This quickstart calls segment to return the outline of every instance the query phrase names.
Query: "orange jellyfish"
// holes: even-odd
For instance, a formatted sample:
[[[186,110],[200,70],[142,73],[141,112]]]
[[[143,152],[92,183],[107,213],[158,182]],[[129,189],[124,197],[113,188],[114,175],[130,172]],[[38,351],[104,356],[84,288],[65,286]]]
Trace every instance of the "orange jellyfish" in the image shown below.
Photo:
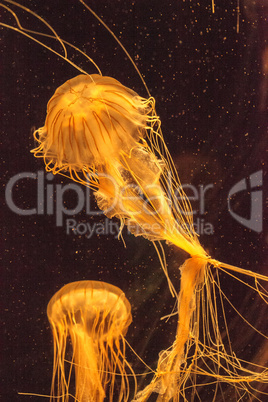
[[[153,98],[144,99],[113,78],[95,74],[91,75],[80,75],[68,81],[59,87],[48,103],[45,125],[34,132],[34,137],[40,145],[32,151],[36,157],[43,157],[47,171],[68,175],[74,180],[91,187],[96,191],[95,195],[99,206],[109,218],[115,216],[121,220],[122,228],[125,223],[135,236],[142,235],[152,240],[167,240],[192,254],[206,255],[191,227],[191,213],[186,217],[190,220],[185,224],[185,218],[182,214],[186,208],[190,208],[184,194],[180,191],[182,201],[177,209],[176,220],[170,207],[171,203],[163,189],[167,184],[163,178],[167,174],[168,162],[161,154],[155,155],[153,150],[162,139],[160,133],[160,120],[155,111]]]
[[[118,401],[127,401],[129,394],[129,385],[126,372],[127,367],[132,371],[125,359],[125,342],[124,337],[132,320],[130,304],[121,290],[111,284],[95,281],[82,281],[67,284],[54,295],[48,304],[47,313],[52,329],[54,344],[54,362],[51,395],[51,399],[69,401],[69,388],[73,367],[75,371],[75,400],[80,401],[102,402],[106,396],[112,402],[115,388],[116,377],[120,378]],[[68,347],[68,336],[72,344],[72,357],[67,365],[66,354]],[[68,371],[66,366],[70,366]]]

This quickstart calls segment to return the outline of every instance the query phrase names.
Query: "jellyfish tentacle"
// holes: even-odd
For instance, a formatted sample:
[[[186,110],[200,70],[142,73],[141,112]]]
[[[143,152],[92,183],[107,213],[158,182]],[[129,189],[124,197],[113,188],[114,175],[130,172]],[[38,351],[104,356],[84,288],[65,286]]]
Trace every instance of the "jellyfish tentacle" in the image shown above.
[[[49,24],[41,17],[39,15],[28,8],[14,1],[8,0],[4,0],[7,2],[31,14],[44,24],[48,29],[52,31],[53,35],[48,34],[40,32],[25,28],[21,24],[18,15],[9,7],[1,3],[0,2],[0,7],[4,8],[14,17],[17,27],[7,24],[0,22],[0,26],[10,29],[21,34],[35,42],[39,44],[39,45],[63,59],[81,73],[86,74],[88,73],[73,62],[72,62],[68,56],[68,53],[65,45],[73,49],[79,53],[95,67],[98,73],[98,74],[102,75],[101,71],[97,64],[87,54],[77,47],[71,43],[62,39],[53,28],[50,24]],[[33,35],[41,36],[42,37],[52,39],[60,43],[64,54],[62,54],[57,51],[34,37]]]

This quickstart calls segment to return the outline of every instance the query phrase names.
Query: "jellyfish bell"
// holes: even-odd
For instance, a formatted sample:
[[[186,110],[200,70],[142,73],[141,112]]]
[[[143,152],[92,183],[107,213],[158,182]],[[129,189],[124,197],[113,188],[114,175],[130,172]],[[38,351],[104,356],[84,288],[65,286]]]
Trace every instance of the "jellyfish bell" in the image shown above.
[[[125,401],[128,397],[129,387],[126,372],[127,366],[132,371],[125,359],[124,350],[124,337],[132,320],[130,304],[122,291],[118,288],[108,283],[95,281],[81,281],[68,284],[59,290],[50,301],[47,308],[47,314],[52,328],[54,344],[54,361],[51,398],[61,397],[63,401],[68,400],[70,381],[73,365],[75,369],[75,397],[77,401],[83,401],[102,402],[106,396],[112,401],[116,377],[121,377],[118,400]],[[70,368],[67,375],[65,351],[68,336],[70,336],[73,352],[73,356],[70,362]]]
[[[132,90],[126,87],[113,78],[96,74],[90,75],[79,75],[67,81],[57,89],[48,103],[45,125],[35,131],[35,137],[39,144],[37,148],[33,150],[35,156],[44,158],[47,168],[55,173],[60,171],[79,172],[89,168],[94,169],[110,163],[123,152],[129,154],[131,150],[145,135],[145,129],[150,119],[151,101],[140,97]]]

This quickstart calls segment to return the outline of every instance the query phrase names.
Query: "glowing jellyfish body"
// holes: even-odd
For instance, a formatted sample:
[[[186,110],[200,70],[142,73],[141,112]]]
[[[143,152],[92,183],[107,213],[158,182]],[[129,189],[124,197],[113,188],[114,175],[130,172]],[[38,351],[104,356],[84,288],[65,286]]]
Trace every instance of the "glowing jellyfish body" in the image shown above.
[[[43,156],[48,166],[53,164],[53,172],[56,173],[62,169],[72,171],[83,171],[86,166],[93,169],[106,164],[116,157],[123,151],[129,152],[140,138],[144,137],[145,132],[148,104],[133,91],[129,89],[113,78],[94,75],[80,75],[69,80],[58,88],[48,104],[45,126],[37,130],[39,146],[35,151],[35,156]]]
[[[191,214],[188,215],[189,221],[185,226],[185,219],[182,215],[187,204],[184,199],[175,218],[171,206],[171,202],[163,188],[161,181],[167,172],[167,161],[160,154],[156,157],[148,143],[153,135],[159,135],[160,121],[155,112],[153,98],[144,99],[113,78],[94,74],[89,76],[81,75],[69,80],[58,88],[48,103],[45,125],[37,130],[34,135],[40,146],[33,150],[35,156],[44,158],[47,170],[56,173],[68,174],[73,179],[98,190],[96,196],[99,207],[110,217],[115,216],[128,226],[130,231],[137,236],[141,235],[152,240],[168,240],[192,255],[206,255],[191,227]],[[181,191],[182,200],[185,195]],[[168,191],[174,191],[171,186]]]
[[[123,292],[119,288],[103,282],[91,281],[82,281],[68,284],[58,291],[49,302],[47,309],[47,314],[52,328],[54,343],[54,363],[51,396],[63,400],[68,400],[70,379],[73,367],[75,370],[75,378],[76,388],[75,397],[77,401],[100,402],[104,400],[105,396],[112,402],[116,375],[121,378],[118,401],[124,401],[128,399],[128,381],[126,375],[126,363],[124,353],[124,336],[132,320],[131,307]],[[67,363],[65,355],[69,336],[70,337],[73,351],[71,361]],[[70,365],[69,371],[65,367]]]

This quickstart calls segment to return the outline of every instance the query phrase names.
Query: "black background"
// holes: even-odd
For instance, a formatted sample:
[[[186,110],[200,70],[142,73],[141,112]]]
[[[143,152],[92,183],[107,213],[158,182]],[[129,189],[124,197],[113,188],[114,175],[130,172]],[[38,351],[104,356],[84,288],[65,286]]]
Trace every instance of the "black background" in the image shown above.
[[[207,193],[204,220],[213,224],[214,234],[201,234],[201,242],[211,256],[222,261],[265,274],[265,231],[257,233],[239,224],[228,212],[227,195],[232,186],[256,171],[263,170],[265,183],[266,113],[267,80],[264,76],[267,7],[265,1],[241,2],[240,33],[236,28],[237,18],[236,1],[217,1],[214,15],[211,10],[211,2],[153,1],[91,0],[87,2],[122,42],[141,72],[151,93],[156,98],[156,109],[161,118],[164,136],[179,172],[182,183],[190,183],[195,186],[213,184],[213,189]],[[127,338],[136,351],[154,369],[159,351],[170,346],[174,338],[176,323],[175,317],[166,322],[159,319],[171,311],[174,301],[171,297],[154,248],[149,241],[132,237],[123,231],[126,246],[113,235],[93,235],[89,240],[83,235],[66,234],[66,216],[61,227],[56,227],[56,213],[22,216],[11,211],[5,199],[5,188],[10,179],[18,173],[44,171],[42,160],[36,160],[30,152],[35,145],[32,135],[33,129],[43,125],[46,114],[46,104],[58,86],[77,74],[77,70],[65,61],[18,33],[2,27],[1,32],[1,128],[2,234],[3,244],[1,276],[4,341],[3,353],[2,396],[4,401],[43,400],[35,396],[21,396],[18,391],[49,395],[53,359],[52,338],[46,315],[46,306],[53,294],[66,283],[82,279],[102,280],[118,286],[125,292],[133,307],[133,323],[130,327]],[[127,57],[113,38],[77,0],[63,1],[19,1],[46,19],[62,38],[74,44],[88,54],[99,66],[103,74],[114,77],[143,96],[147,96],[144,86]],[[255,294],[228,277],[221,275],[223,290],[239,310],[256,326],[264,332],[267,328],[267,311]],[[265,362],[263,340],[228,307],[227,316],[235,352],[243,359]],[[13,190],[13,199],[17,206],[24,209],[37,207],[37,180],[23,179]],[[174,283],[179,286],[179,266],[186,256],[174,248],[165,246],[169,271]],[[235,198],[232,207],[239,215],[249,218],[250,195],[245,193]],[[13,6],[25,27],[42,32],[49,33],[42,23]],[[97,73],[92,64],[70,49],[69,58],[89,73]],[[82,211],[73,217],[79,223],[105,223],[105,219],[101,214],[93,217]],[[56,185],[68,185],[68,179],[57,176],[51,180],[45,180],[45,194],[50,183],[55,199]],[[136,372],[141,373],[145,369],[128,350],[130,360]],[[1,21],[15,26],[14,19],[1,8]],[[70,191],[66,196],[66,208],[74,208],[76,199]],[[62,48],[52,40],[39,38],[60,52]],[[205,388],[200,392],[204,401],[210,401],[210,390]],[[236,401],[236,396],[230,391],[227,401]],[[139,382],[141,386],[149,381],[149,377]],[[193,203],[193,208],[198,210],[198,203]],[[92,196],[93,209],[97,210]]]

